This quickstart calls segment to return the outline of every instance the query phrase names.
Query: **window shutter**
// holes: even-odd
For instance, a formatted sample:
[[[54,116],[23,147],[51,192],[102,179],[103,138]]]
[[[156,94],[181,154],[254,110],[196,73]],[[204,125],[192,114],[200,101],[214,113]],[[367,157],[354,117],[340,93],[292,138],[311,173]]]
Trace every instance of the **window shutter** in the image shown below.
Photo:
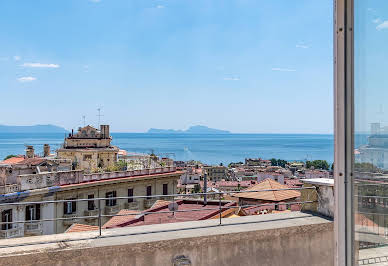
[[[38,220],[40,220],[40,204],[36,204],[36,215],[35,219]]]
[[[72,213],[75,213],[76,211],[76,202],[72,202]]]

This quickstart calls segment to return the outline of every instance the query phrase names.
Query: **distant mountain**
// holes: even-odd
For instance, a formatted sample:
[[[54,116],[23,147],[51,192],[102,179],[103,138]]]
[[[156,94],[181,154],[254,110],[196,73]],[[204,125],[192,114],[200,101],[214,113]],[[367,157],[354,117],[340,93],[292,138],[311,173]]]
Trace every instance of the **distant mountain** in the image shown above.
[[[43,125],[23,126],[14,126],[0,125],[0,133],[65,133],[69,132],[65,129],[61,127],[53,125]]]
[[[232,132],[228,131],[210,128],[205,126],[198,125],[196,126],[192,126],[186,130],[182,130],[164,129],[158,129],[152,128],[147,131],[147,133],[169,134],[229,134]]]

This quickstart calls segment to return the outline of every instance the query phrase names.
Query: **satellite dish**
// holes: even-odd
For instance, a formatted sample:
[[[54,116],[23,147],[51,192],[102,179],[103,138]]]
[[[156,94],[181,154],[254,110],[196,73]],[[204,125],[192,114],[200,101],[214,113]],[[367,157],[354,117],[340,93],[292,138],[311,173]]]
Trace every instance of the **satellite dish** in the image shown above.
[[[168,209],[171,211],[177,211],[178,209],[178,204],[175,202],[171,202],[173,203],[168,204]]]

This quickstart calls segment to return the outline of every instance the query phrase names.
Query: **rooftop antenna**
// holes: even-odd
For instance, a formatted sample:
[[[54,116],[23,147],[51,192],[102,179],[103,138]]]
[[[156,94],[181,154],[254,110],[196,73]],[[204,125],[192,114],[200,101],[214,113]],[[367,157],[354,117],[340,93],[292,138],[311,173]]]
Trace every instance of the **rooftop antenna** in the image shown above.
[[[82,117],[83,121],[83,125],[85,128],[86,124],[86,116],[84,115]]]
[[[104,115],[101,115],[101,109],[103,108],[100,107],[98,108],[97,109],[98,113],[97,117],[98,115],[98,124],[100,128],[101,122],[101,117]]]

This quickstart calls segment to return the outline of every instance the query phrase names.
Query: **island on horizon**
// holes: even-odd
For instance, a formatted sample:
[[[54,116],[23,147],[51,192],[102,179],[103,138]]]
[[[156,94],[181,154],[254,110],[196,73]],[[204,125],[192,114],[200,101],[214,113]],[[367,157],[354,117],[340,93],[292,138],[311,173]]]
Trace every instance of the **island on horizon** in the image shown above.
[[[0,133],[67,133],[69,132],[65,128],[54,125],[48,124],[46,125],[42,125],[22,126],[16,126],[0,125]]]
[[[163,129],[150,128],[147,132],[147,133],[158,134],[230,134],[231,132],[229,131],[216,129],[205,126],[199,125],[195,125],[197,126],[192,126],[190,127],[186,130]]]

